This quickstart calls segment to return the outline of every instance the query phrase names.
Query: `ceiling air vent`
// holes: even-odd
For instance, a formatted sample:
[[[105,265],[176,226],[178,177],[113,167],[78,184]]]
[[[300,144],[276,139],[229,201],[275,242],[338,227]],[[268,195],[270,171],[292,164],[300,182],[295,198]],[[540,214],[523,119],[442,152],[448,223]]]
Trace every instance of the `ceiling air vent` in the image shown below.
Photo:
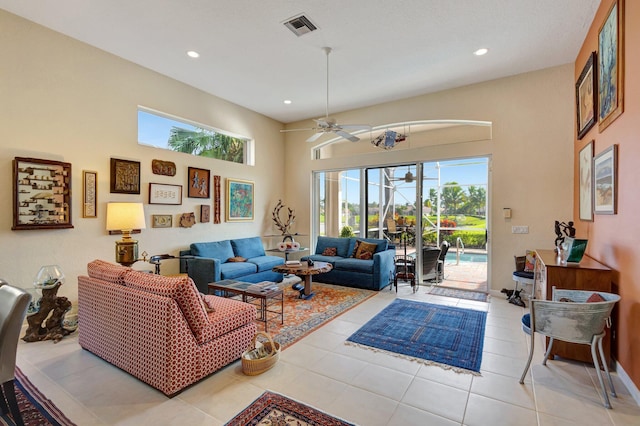
[[[292,18],[283,24],[298,36],[300,36],[318,29],[305,15],[301,15],[296,17]]]

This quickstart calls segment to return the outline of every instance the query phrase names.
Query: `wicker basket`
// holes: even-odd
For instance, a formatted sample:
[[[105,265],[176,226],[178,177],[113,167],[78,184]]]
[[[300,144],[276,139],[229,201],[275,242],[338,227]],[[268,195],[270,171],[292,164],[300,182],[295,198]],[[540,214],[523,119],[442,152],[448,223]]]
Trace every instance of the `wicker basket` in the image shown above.
[[[258,332],[254,337],[251,344],[241,356],[243,373],[251,376],[258,375],[272,368],[278,360],[281,348],[279,343],[273,341],[272,337],[268,333]],[[260,335],[269,340],[263,343],[257,340]],[[259,358],[256,359],[257,351],[261,351]]]

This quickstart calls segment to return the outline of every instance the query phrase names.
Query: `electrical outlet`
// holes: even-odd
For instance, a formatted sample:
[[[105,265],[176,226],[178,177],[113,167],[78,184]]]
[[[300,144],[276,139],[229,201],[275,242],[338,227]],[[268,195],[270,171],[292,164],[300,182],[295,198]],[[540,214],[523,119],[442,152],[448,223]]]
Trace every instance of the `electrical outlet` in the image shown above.
[[[512,234],[528,234],[529,232],[528,226],[524,225],[526,226],[512,226]]]

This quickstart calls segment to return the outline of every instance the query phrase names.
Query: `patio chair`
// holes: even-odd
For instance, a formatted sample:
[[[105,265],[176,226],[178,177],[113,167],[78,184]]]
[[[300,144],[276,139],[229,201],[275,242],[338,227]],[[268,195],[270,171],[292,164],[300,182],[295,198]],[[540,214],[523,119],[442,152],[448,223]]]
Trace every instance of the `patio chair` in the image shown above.
[[[441,253],[441,249],[437,247],[424,247],[422,250],[422,272],[423,280],[436,281],[434,282],[439,283],[438,264]]]
[[[554,340],[590,345],[593,362],[603,395],[605,408],[611,408],[607,390],[604,383],[600,366],[598,355],[608,379],[612,396],[616,397],[615,391],[607,363],[603,351],[602,340],[605,335],[605,326],[610,326],[610,315],[615,303],[620,300],[620,296],[610,293],[580,290],[567,290],[557,289],[554,285],[552,300],[543,300],[531,299],[530,313],[522,318],[523,330],[531,336],[530,354],[526,365],[519,382],[523,384],[527,372],[530,366],[534,351],[535,333],[549,337],[548,347],[542,364],[545,365],[550,355]]]
[[[441,246],[441,251],[438,259],[437,274],[437,281],[441,283],[444,279],[444,266],[445,258],[450,246],[450,243],[446,241],[442,241]]]
[[[17,346],[21,329],[31,296],[27,291],[8,285],[6,281],[0,279],[0,340],[1,344],[0,349],[0,408],[3,416],[9,411],[16,425],[24,425],[17,402],[14,385],[15,375]]]
[[[395,243],[398,239],[399,235],[401,235],[402,231],[397,229],[397,225],[395,220],[391,218],[387,218],[389,219],[386,219],[387,231],[386,230],[387,237],[390,241]]]

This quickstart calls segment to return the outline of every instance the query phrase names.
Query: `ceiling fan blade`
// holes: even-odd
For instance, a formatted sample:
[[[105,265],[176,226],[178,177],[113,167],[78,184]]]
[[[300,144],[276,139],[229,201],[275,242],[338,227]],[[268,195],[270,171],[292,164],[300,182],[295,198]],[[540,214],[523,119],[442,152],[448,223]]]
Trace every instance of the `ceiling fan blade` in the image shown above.
[[[308,131],[315,130],[315,128],[300,128],[296,129],[281,129],[280,132],[287,132],[304,131]]]
[[[341,129],[358,130],[371,130],[372,127],[370,125],[358,124],[340,124]]]
[[[308,142],[313,142],[317,140],[319,138],[325,133],[322,132],[318,132],[316,133],[306,140]]]
[[[335,133],[340,136],[352,142],[356,142],[360,140],[357,136],[351,135],[351,134],[341,130],[336,130]]]

